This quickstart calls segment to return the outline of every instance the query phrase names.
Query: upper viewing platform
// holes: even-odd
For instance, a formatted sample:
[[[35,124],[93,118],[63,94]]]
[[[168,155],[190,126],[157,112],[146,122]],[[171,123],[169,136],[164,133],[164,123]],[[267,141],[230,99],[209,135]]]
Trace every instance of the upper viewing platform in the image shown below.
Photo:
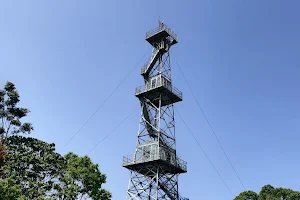
[[[144,85],[136,88],[135,95],[136,97],[141,98],[145,97],[151,101],[154,105],[158,107],[159,105],[158,97],[161,95],[161,106],[163,106],[171,104],[182,101],[182,92],[172,85],[170,80],[165,77],[164,75],[160,74],[150,78],[150,80]]]
[[[146,33],[146,40],[153,46],[155,46],[155,44],[161,42],[162,39],[168,39],[171,41],[171,45],[178,43],[178,38],[176,34],[169,28],[163,23],[160,22],[158,27]]]

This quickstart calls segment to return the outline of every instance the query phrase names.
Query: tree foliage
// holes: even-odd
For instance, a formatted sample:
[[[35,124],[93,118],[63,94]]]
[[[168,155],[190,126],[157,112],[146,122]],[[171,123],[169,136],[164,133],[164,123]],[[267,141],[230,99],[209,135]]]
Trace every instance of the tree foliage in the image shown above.
[[[273,186],[269,185],[264,185],[261,190],[258,194],[252,191],[248,191],[240,193],[234,200],[299,200],[300,198],[300,192],[291,190],[292,189],[280,188],[274,188]]]
[[[62,199],[74,199],[78,198],[80,199],[89,197],[93,199],[101,199],[105,200],[111,198],[111,194],[107,191],[101,188],[102,184],[106,182],[106,175],[101,173],[98,169],[98,164],[93,164],[90,158],[86,156],[80,157],[73,153],[69,153],[65,155],[67,166],[66,171],[61,178],[61,192],[57,195]]]
[[[77,199],[77,198],[84,199],[88,198],[106,200],[112,199],[110,193],[102,188],[102,184],[106,182],[106,176],[100,172],[97,164],[93,164],[88,156],[80,157],[73,153],[69,153],[63,156],[55,152],[55,145],[36,139],[28,137],[17,136],[7,137],[7,144],[8,154],[3,167],[3,173],[2,178],[14,180],[12,185],[17,185],[18,191],[20,190],[22,195],[30,199],[46,199],[46,198],[66,200]]]
[[[30,111],[26,108],[22,108],[17,106],[20,100],[19,94],[13,83],[7,82],[2,90],[0,90],[0,184],[0,199],[11,200],[37,200],[71,200],[79,198],[84,199],[111,200],[111,194],[102,188],[102,184],[106,182],[106,176],[100,172],[97,164],[92,163],[91,159],[88,156],[80,157],[73,153],[69,153],[63,156],[55,152],[55,144],[49,144],[43,141],[33,138],[19,136],[19,133],[30,134],[33,128],[31,123],[25,123],[21,122],[22,118],[26,116]]]
[[[0,169],[2,165],[3,167],[4,161],[4,160],[6,157],[7,153],[7,149],[3,144],[1,140],[0,141]]]
[[[17,199],[21,199],[21,189],[20,185],[15,184],[13,180],[14,179],[8,178],[6,179],[4,179],[0,180],[0,199],[13,200]]]
[[[258,200],[258,196],[255,192],[251,191],[246,191],[241,193],[239,193],[241,194],[234,199],[235,200]]]
[[[5,158],[7,154],[6,148],[5,146],[6,138],[12,135],[15,135],[19,133],[30,133],[33,129],[32,124],[28,123],[22,123],[21,120],[24,117],[30,112],[27,108],[16,107],[20,100],[18,91],[16,89],[14,84],[10,82],[7,82],[2,90],[0,90],[0,167],[2,166]]]
[[[8,154],[5,161],[2,174],[3,178],[12,178],[15,182],[15,183],[20,185],[22,190],[22,194],[31,199],[37,198],[52,190],[56,183],[57,178],[65,166],[65,161],[63,157],[57,153],[54,152],[55,148],[55,144],[49,144],[40,140],[28,137],[28,138],[20,136],[14,136],[8,137],[6,143],[8,151]]]
[[[30,123],[22,123],[21,120],[24,117],[30,112],[27,108],[18,107],[17,104],[19,103],[20,99],[19,93],[16,89],[14,84],[8,81],[5,85],[3,90],[0,90],[0,137],[2,144],[5,144],[6,138],[12,135],[15,135],[19,133],[30,134],[33,129],[32,124]]]

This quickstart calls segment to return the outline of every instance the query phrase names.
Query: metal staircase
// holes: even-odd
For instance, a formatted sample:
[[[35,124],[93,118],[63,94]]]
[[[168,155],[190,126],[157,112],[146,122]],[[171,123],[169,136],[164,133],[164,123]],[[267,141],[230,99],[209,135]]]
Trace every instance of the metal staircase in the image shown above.
[[[152,52],[152,55],[149,60],[145,65],[145,66],[141,68],[141,75],[143,75],[145,79],[148,79],[149,78],[149,74],[152,69],[160,56],[161,55],[163,50],[161,49],[154,49],[154,52]]]

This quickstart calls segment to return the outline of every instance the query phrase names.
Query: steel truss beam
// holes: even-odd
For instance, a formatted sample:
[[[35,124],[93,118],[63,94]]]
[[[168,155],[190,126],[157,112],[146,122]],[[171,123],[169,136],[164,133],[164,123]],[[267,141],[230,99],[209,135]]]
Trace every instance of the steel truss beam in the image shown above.
[[[178,191],[178,174],[171,174],[165,173],[164,167],[159,165],[150,165],[141,170],[147,169],[148,173],[144,175],[139,173],[138,171],[131,171],[131,175],[127,192],[127,200],[162,200],[160,199],[169,200],[177,200],[179,196]]]

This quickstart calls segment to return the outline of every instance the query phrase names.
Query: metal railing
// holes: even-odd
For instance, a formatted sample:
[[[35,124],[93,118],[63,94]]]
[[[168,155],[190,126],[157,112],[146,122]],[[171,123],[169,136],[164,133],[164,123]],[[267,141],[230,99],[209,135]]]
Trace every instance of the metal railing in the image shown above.
[[[149,156],[145,157],[147,156],[141,156],[137,157],[137,155],[135,159],[134,160],[134,155],[130,155],[126,156],[123,157],[123,166],[125,166],[129,165],[142,163],[156,160],[159,160],[159,155],[157,154],[155,154],[150,156],[148,157]]]
[[[189,198],[179,196],[179,199],[177,200],[189,200]]]
[[[181,159],[177,157],[176,158],[175,160],[169,159],[163,154],[161,153],[155,153],[157,154],[153,154],[150,156],[139,156],[135,158],[134,159],[134,155],[130,155],[126,156],[123,157],[123,166],[125,166],[142,163],[157,160],[162,160],[166,161],[175,166],[183,170],[183,171],[187,171],[187,162],[186,162]]]
[[[147,32],[146,34],[146,38],[148,38],[162,31],[166,31],[174,40],[178,41],[178,37],[175,33],[174,31],[173,31],[164,24],[160,24],[159,27],[156,28],[152,30]]]
[[[177,157],[176,160],[179,167],[181,169],[185,171],[187,171],[187,162]]]
[[[151,87],[147,88],[146,85],[144,85],[137,87],[135,91],[135,95],[141,94],[141,93],[149,91],[159,87],[163,87],[162,86],[169,90],[169,91],[173,93],[177,96],[182,99],[182,92],[174,86],[171,84],[167,84],[166,82],[162,81],[161,81],[154,86],[156,87]]]
[[[137,95],[144,92],[149,91],[147,90],[145,85],[144,85],[137,87],[135,90],[135,95]]]
[[[127,155],[129,156],[123,156],[123,161],[122,165],[125,166],[132,164],[135,164],[133,162],[132,155]]]
[[[154,59],[156,55],[159,51],[158,49],[154,48],[154,50],[151,55],[151,56],[141,69],[141,74],[144,74],[146,71],[148,67],[153,61],[153,59]]]

